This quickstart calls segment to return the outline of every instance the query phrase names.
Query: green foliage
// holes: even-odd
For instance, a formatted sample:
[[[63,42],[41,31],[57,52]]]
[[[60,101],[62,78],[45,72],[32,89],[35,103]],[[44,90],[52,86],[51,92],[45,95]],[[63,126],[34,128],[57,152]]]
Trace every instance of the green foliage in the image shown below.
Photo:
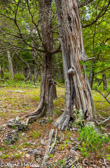
[[[49,152],[49,158],[53,158],[53,154],[50,154]]]
[[[34,138],[38,138],[41,134],[41,132],[40,131],[36,131],[34,130],[31,134],[32,137]]]
[[[25,87],[34,88],[40,86],[40,83],[33,84],[35,83],[28,81],[20,81],[19,79],[19,81],[15,79],[16,80],[12,80],[10,79],[8,80],[0,80],[0,86],[7,87],[11,86],[12,87]]]
[[[78,141],[82,142],[81,143],[81,145],[79,145],[79,149],[81,150],[82,154],[83,157],[87,157],[88,156],[90,152],[95,152],[97,156],[100,152],[101,154],[103,144],[107,142],[110,142],[110,141],[109,137],[104,135],[101,133],[96,133],[95,129],[94,128],[94,127],[88,125],[86,126],[85,127],[81,129],[80,134],[78,138]]]
[[[0,147],[0,151],[3,151],[3,149],[4,148]]]
[[[71,143],[70,139],[71,133],[72,132],[67,132],[67,130],[65,130],[65,134],[63,134],[61,135],[61,139],[63,142],[64,143],[60,145],[61,150],[63,150],[68,147],[69,143]]]
[[[51,163],[51,165],[47,163],[46,164],[46,168],[52,168],[57,166],[59,168],[65,168],[66,161],[67,160],[63,159],[62,160]]]
[[[64,159],[62,159],[59,164],[59,167],[64,168],[65,168],[66,160]]]
[[[1,158],[4,159],[9,158],[9,155],[2,155]]]
[[[110,155],[107,155],[107,160],[109,160],[110,162]]]

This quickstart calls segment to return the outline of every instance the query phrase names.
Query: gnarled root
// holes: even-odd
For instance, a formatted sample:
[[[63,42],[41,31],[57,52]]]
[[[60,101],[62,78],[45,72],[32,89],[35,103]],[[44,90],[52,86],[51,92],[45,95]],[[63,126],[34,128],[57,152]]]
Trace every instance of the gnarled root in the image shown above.
[[[27,117],[26,124],[27,125],[32,122],[36,120],[42,116],[43,116],[45,110],[45,106],[42,105],[44,104],[39,104],[39,105],[36,111],[33,112],[25,116],[26,119]]]
[[[61,130],[65,130],[66,129],[68,125],[70,120],[70,116],[66,114],[63,113],[57,120],[54,125],[55,127],[59,126],[57,127]]]

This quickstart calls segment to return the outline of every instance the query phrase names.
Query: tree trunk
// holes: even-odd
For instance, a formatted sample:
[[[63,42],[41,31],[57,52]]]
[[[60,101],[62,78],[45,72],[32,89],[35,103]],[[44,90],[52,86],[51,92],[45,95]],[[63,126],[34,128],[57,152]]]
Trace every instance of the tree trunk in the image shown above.
[[[102,76],[103,86],[103,90],[106,90],[107,88],[107,83],[106,74],[103,74]]]
[[[64,129],[66,128],[71,118],[75,119],[74,115],[75,111],[73,109],[74,107],[81,112],[81,115],[83,119],[92,120],[93,116],[92,103],[92,94],[87,75],[82,73],[85,68],[86,70],[86,66],[81,67],[80,61],[84,61],[82,60],[88,57],[85,54],[83,43],[82,32],[79,16],[79,14],[78,5],[76,0],[56,0],[57,11],[58,17],[59,27],[60,25],[59,31],[62,50],[63,57],[63,61],[65,80],[65,109],[64,114],[59,124],[59,128],[63,130]]]
[[[38,80],[38,72],[37,65],[36,56],[36,52],[34,51],[32,51],[32,55],[34,68],[34,82],[37,82]]]
[[[41,89],[40,102],[38,107],[36,111],[26,116],[29,117],[27,121],[28,123],[33,121],[45,114],[47,115],[51,115],[53,110],[53,99],[54,97],[53,92],[55,88],[54,87],[55,83],[54,81],[53,64],[53,55],[48,52],[53,50],[53,38],[51,29],[52,27],[52,16],[51,1],[53,0],[39,0],[40,10],[40,19],[42,35],[43,40],[42,43],[44,48],[47,52],[43,55],[42,69],[41,78]]]
[[[2,66],[1,65],[0,70],[1,80],[3,78],[4,74]]]
[[[11,57],[10,52],[11,51],[7,50],[8,61],[9,63],[9,67],[11,74],[11,78],[13,81],[14,77],[14,72],[13,65]]]
[[[20,61],[24,63],[26,67],[24,68],[24,72],[25,80],[29,80],[32,81],[32,75],[30,65],[21,57],[20,56],[20,55],[16,53],[16,54],[19,59],[20,60],[22,60]]]

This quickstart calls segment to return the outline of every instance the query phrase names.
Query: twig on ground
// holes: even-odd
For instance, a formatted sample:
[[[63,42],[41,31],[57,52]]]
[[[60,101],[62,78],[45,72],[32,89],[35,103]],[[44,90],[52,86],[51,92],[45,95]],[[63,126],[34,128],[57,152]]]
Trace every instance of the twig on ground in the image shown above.
[[[103,165],[104,165],[107,167],[105,168],[109,168],[106,162],[106,159],[103,158],[104,162]]]
[[[44,166],[45,166],[46,162],[49,157],[49,155],[52,151],[54,147],[56,142],[56,139],[57,139],[57,129],[56,129],[55,139],[52,145],[51,145],[51,142],[52,142],[52,138],[54,133],[54,129],[51,129],[49,135],[48,145],[47,145],[47,148],[43,159],[43,161],[41,166],[41,168],[44,168]],[[51,146],[50,145],[51,145]]]

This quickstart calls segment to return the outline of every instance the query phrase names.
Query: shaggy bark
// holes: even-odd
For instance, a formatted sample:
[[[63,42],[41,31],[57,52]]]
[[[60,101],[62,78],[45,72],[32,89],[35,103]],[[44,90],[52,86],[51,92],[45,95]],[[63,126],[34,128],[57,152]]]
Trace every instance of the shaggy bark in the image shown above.
[[[82,111],[82,115],[81,113],[83,119],[92,120],[93,116],[92,103],[92,94],[88,79],[87,74],[83,74],[83,70],[87,70],[85,66],[81,67],[80,61],[83,60],[87,59],[87,57],[84,50],[82,34],[82,30],[80,22],[79,15],[78,5],[76,0],[56,0],[57,11],[59,26],[59,30],[61,45],[63,56],[63,61],[65,80],[65,109],[64,114],[61,118],[61,120],[59,124],[59,128],[63,130],[64,129],[66,128],[70,120],[70,118],[75,118],[74,115],[75,111],[73,111],[73,107],[75,106],[75,108]]]

